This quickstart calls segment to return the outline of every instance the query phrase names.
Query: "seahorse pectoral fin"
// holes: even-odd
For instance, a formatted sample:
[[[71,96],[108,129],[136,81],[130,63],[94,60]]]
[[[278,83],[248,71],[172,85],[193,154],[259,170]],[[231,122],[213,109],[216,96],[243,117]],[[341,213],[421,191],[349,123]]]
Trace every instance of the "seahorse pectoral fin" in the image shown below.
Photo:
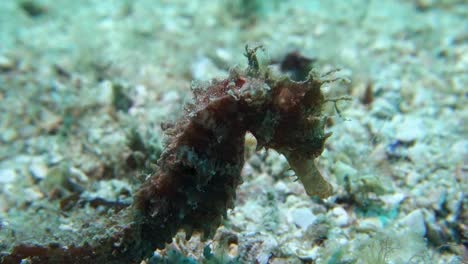
[[[310,196],[317,196],[324,199],[332,195],[333,190],[331,184],[326,181],[316,167],[314,163],[313,159],[310,159],[298,157],[286,156],[290,166],[295,172],[305,189],[307,194]]]

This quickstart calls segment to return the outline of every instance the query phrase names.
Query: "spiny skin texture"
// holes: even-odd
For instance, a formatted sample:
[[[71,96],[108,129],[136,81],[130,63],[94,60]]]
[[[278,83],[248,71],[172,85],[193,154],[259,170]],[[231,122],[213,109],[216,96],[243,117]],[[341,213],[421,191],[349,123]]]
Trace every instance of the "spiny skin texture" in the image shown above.
[[[159,170],[151,176],[139,191],[136,198],[136,207],[143,214],[145,239],[154,241],[156,247],[162,247],[164,242],[170,242],[176,231],[182,227],[189,235],[194,230],[199,230],[210,236],[219,225],[228,208],[232,208],[236,188],[241,182],[240,174],[244,163],[244,137],[247,130],[256,137],[259,147],[272,148],[285,155],[309,194],[325,197],[331,194],[331,186],[321,178],[313,163],[313,158],[319,156],[323,150],[325,140],[329,135],[324,133],[325,118],[321,115],[321,108],[324,98],[320,89],[322,83],[311,75],[305,82],[295,82],[287,78],[274,78],[267,74],[249,74],[233,70],[227,79],[215,81],[194,88],[195,102],[188,107],[188,114],[169,129],[170,141],[159,161]]]

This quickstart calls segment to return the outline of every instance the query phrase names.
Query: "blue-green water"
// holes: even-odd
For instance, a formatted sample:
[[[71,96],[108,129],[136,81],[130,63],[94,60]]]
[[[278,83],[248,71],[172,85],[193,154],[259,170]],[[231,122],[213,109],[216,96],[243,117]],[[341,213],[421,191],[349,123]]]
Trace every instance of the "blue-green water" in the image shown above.
[[[3,0],[0,4],[0,263],[198,263],[463,263],[467,261],[467,135],[468,3],[457,0],[246,1],[242,0],[188,1],[179,0],[95,1]],[[325,101],[314,110],[308,122],[320,119],[326,121],[325,132],[332,132],[314,165],[290,164],[283,154],[260,147],[279,134],[285,137],[297,133],[297,127],[278,128],[277,117],[295,119],[274,108],[259,124],[273,129],[262,132],[265,142],[246,134],[244,163],[233,203],[219,211],[204,211],[203,201],[216,203],[217,195],[204,200],[185,195],[187,189],[177,188],[169,202],[180,215],[165,216],[159,211],[152,211],[153,222],[147,222],[133,209],[139,188],[149,176],[168,164],[157,161],[170,147],[171,138],[182,131],[174,122],[192,117],[193,109],[204,110],[202,102],[190,108],[194,87],[208,87],[211,79],[223,80],[247,67],[245,45],[252,47],[263,46],[257,53],[260,68],[273,76],[285,74],[302,82],[311,70],[325,82],[320,89]],[[198,219],[223,219],[218,222],[206,222],[215,232],[204,236],[189,226],[151,227],[152,223],[164,223],[163,217],[186,217],[178,203],[188,204]],[[298,172],[303,166],[308,174],[320,173],[334,189],[328,199],[308,196],[310,188]],[[244,84],[266,91],[275,86],[263,74],[254,82],[241,74],[236,81],[225,86],[243,88],[245,93],[229,93],[238,100],[249,91]],[[198,162],[199,171],[218,170],[237,171],[221,162],[237,148],[231,146],[208,162]],[[197,139],[211,146],[224,142],[221,137],[208,136]],[[204,122],[220,131],[234,120],[212,123],[208,117]],[[168,234],[174,239],[156,246],[151,241]],[[176,171],[173,179],[192,174],[188,171]],[[215,173],[208,179],[196,179],[207,184],[220,175]],[[298,148],[290,147],[287,158],[298,154]],[[195,193],[206,191],[201,186],[192,186]],[[289,105],[287,98],[271,104]],[[320,132],[300,135],[312,139]],[[218,188],[222,192],[232,185],[226,183]],[[254,94],[253,102],[266,93]],[[150,235],[140,230],[159,230]],[[150,193],[158,199],[166,194]]]

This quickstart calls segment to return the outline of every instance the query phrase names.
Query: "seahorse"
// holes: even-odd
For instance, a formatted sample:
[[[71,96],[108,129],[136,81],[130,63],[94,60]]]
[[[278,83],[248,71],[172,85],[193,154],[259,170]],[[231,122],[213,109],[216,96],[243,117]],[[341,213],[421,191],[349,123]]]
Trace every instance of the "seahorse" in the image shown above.
[[[136,208],[144,215],[143,234],[147,235],[144,240],[154,239],[158,247],[164,242],[170,242],[177,229],[183,228],[189,236],[193,230],[200,230],[210,237],[220,224],[228,209],[233,207],[237,187],[241,182],[241,170],[244,164],[244,138],[247,131],[253,134],[257,141],[257,148],[274,149],[286,157],[290,166],[304,186],[307,194],[324,198],[330,195],[332,191],[331,185],[325,181],[315,166],[313,160],[323,152],[325,140],[332,134],[324,132],[326,118],[321,111],[325,98],[320,89],[324,82],[312,72],[306,80],[299,82],[293,81],[286,76],[276,77],[269,70],[261,69],[256,56],[256,49],[246,48],[246,55],[249,61],[249,66],[246,71],[231,70],[229,78],[193,85],[194,102],[188,106],[186,116],[168,128],[169,142],[158,163],[160,168],[151,176],[138,192],[136,198]]]
[[[135,195],[133,204],[116,216],[114,222],[124,219],[127,223],[116,223],[111,236],[100,238],[98,243],[66,246],[56,244],[42,245],[15,245],[10,254],[3,255],[1,263],[16,263],[28,257],[34,263],[132,263],[150,255],[155,248],[163,248],[166,242],[170,242],[178,229],[184,229],[189,236],[194,231],[201,231],[206,236],[211,236],[226,216],[227,209],[233,207],[238,185],[242,182],[241,173],[244,163],[244,138],[248,131],[257,139],[257,148],[273,149],[284,155],[302,183],[308,195],[324,198],[332,194],[332,186],[321,176],[313,161],[323,152],[325,140],[331,135],[324,130],[327,117],[322,114],[322,106],[326,100],[320,87],[330,80],[324,80],[312,71],[304,81],[294,81],[284,75],[278,74],[262,66],[257,60],[255,48],[245,48],[249,64],[246,70],[233,69],[227,78],[193,85],[194,102],[186,106],[186,113],[180,120],[165,128],[168,138],[167,145],[158,162],[158,168],[141,186]]]

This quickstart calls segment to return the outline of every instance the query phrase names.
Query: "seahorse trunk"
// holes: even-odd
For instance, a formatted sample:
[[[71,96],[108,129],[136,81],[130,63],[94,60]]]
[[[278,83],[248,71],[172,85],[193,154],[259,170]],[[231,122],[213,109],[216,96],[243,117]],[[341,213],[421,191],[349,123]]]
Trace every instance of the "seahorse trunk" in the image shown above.
[[[165,242],[170,242],[177,230],[183,228],[190,235],[193,230],[199,230],[210,236],[220,224],[227,209],[233,207],[236,187],[241,183],[240,173],[243,166],[244,138],[246,132],[250,131],[257,139],[259,146],[274,149],[285,155],[304,186],[307,194],[323,198],[331,194],[331,186],[322,178],[312,161],[323,151],[325,139],[329,136],[324,133],[324,119],[321,115],[321,105],[324,99],[320,90],[321,82],[311,75],[306,82],[294,82],[287,78],[273,79],[268,75],[250,76],[241,72],[232,72],[227,79],[210,83],[194,89],[195,103],[186,117],[174,125],[170,142],[158,162],[160,168],[142,186],[136,197],[136,207],[141,214],[143,223],[142,227],[145,240],[153,241],[156,247],[162,247]]]

